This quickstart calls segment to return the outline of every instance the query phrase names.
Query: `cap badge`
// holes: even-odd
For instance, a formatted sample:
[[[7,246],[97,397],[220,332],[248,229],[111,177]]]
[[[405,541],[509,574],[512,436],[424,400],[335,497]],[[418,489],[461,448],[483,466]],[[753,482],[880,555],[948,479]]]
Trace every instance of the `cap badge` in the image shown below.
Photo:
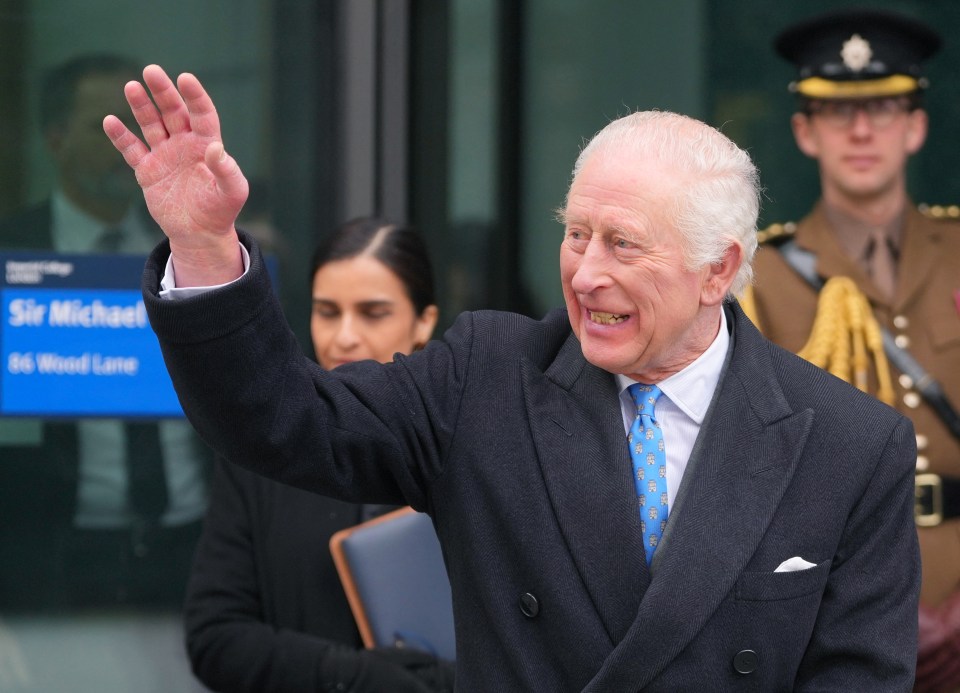
[[[869,64],[873,55],[872,49],[869,42],[861,37],[859,34],[853,34],[849,39],[844,42],[840,54],[846,67],[855,72],[859,72]]]

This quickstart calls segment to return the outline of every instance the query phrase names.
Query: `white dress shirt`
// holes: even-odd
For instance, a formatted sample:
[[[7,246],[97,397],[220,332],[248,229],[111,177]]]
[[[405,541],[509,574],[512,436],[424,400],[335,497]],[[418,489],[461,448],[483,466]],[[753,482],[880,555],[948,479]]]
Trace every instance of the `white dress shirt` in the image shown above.
[[[82,419],[77,422],[79,477],[75,525],[87,529],[111,529],[125,527],[131,521],[127,506],[127,486],[123,421],[115,419]],[[196,456],[195,438],[189,424],[182,420],[162,420],[158,425],[169,499],[168,507],[160,521],[162,525],[175,526],[199,520],[205,511],[207,495],[205,471]],[[93,252],[102,233],[107,230],[104,222],[91,217],[72,204],[59,190],[51,196],[51,234],[55,251],[66,253],[85,254]],[[140,214],[133,208],[121,221],[110,227],[124,231],[119,252],[147,255],[156,243],[156,239]]]
[[[726,356],[730,338],[724,311],[721,309],[721,323],[717,337],[703,354],[682,370],[657,384],[663,393],[657,401],[655,409],[656,420],[661,426],[667,462],[666,478],[669,508],[673,508],[675,498],[692,450],[715,391]],[[623,375],[617,375],[625,434],[628,434],[636,415],[637,407],[627,389],[635,381]]]
[[[161,279],[159,297],[169,300],[186,298],[229,285],[239,280],[243,275],[231,281],[218,285],[199,287],[188,287],[180,288],[176,287],[175,273],[172,253],[168,258],[165,266],[163,278]],[[244,275],[249,270],[250,262],[249,252],[244,245],[240,244],[241,253],[244,267]]]
[[[97,243],[103,233],[108,227],[103,221],[91,217],[71,203],[60,191],[55,191],[51,197],[51,233],[55,250],[64,253],[85,254],[95,252]],[[117,223],[109,226],[114,229],[122,230],[123,234],[119,252],[142,254],[148,253],[156,244],[156,239],[151,233],[142,216],[136,212],[136,208],[131,208],[127,215]]]

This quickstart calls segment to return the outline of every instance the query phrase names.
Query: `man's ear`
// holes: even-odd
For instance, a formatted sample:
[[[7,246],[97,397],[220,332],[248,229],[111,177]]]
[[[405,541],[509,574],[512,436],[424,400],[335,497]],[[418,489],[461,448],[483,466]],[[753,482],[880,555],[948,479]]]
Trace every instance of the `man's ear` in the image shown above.
[[[928,116],[925,110],[921,109],[917,109],[908,113],[908,125],[906,133],[906,149],[909,155],[916,154],[924,145],[928,131]]]
[[[790,121],[792,130],[798,149],[807,156],[814,159],[818,158],[819,154],[819,141],[809,116],[804,113],[796,112],[791,117]]]
[[[728,293],[741,266],[743,259],[743,249],[739,243],[732,242],[726,248],[718,261],[707,265],[703,268],[704,273],[701,288],[701,305],[717,305],[721,303]]]

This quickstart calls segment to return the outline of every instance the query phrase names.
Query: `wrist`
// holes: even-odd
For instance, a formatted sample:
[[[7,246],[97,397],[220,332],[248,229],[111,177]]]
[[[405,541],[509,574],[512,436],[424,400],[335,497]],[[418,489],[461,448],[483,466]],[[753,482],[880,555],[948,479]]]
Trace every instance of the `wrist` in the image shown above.
[[[244,271],[244,266],[239,239],[234,228],[228,233],[213,238],[205,237],[202,243],[179,240],[170,242],[172,262],[178,288],[213,286],[229,283],[242,275]]]

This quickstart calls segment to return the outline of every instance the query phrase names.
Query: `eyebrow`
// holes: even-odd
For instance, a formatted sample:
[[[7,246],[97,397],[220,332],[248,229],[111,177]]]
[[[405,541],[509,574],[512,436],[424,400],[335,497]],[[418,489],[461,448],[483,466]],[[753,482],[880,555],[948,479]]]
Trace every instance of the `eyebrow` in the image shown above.
[[[594,228],[594,224],[589,215],[580,213],[565,213],[560,217],[558,217],[558,221],[566,228],[573,226],[578,227],[585,227]]]
[[[558,221],[565,226],[574,225],[591,225],[588,215],[574,213],[568,214],[566,208],[557,209],[556,216]],[[631,227],[622,223],[607,223],[602,225],[600,230],[601,234],[605,233],[624,234],[635,234]]]
[[[371,308],[385,306],[392,306],[395,302],[391,299],[373,299],[356,302],[354,305],[362,308]],[[339,306],[339,303],[333,300],[327,298],[313,296],[312,301],[313,305],[322,304],[334,306]]]

